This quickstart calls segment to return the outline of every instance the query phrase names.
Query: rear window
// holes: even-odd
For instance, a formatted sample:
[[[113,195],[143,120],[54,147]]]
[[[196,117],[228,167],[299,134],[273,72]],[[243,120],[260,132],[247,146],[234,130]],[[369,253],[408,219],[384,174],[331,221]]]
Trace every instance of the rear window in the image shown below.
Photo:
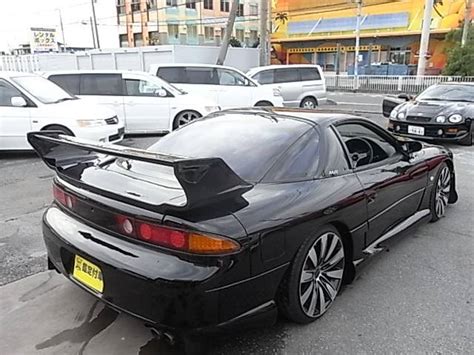
[[[296,68],[292,68],[290,69],[279,69],[275,70],[274,77],[274,82],[277,83],[296,82],[300,81],[300,77],[299,72]]]
[[[164,68],[159,68],[157,72],[157,76],[169,82],[170,83],[185,83],[184,67],[162,67]]]
[[[258,182],[286,151],[303,135],[310,130],[315,130],[309,125],[298,120],[274,118],[251,114],[222,114],[215,116],[198,120],[183,128],[171,133],[149,148],[151,151],[193,158],[203,158],[220,157],[242,178],[249,182]],[[284,169],[293,169],[292,164]],[[309,151],[314,151],[315,147],[311,147]]]
[[[300,68],[299,70],[301,78],[302,81],[306,81],[321,80],[321,77],[319,72],[318,69],[314,68]]]
[[[47,78],[52,81],[59,86],[68,92],[75,95],[79,95],[80,83],[80,76],[76,74],[69,74],[65,75],[52,75]]]
[[[105,95],[122,96],[123,94],[122,80],[120,74],[81,74],[80,95]]]

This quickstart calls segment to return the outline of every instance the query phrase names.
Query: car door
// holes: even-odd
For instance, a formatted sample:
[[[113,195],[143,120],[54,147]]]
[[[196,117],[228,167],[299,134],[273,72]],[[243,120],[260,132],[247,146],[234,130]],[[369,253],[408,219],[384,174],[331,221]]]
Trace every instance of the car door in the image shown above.
[[[18,89],[5,80],[0,79],[0,149],[9,149],[13,150],[18,149],[27,149],[31,148],[28,142],[27,143],[26,133],[32,130],[31,123],[31,111],[35,107],[31,107],[32,103],[28,103],[29,101]],[[23,107],[14,106],[11,99],[15,97],[20,97],[24,99],[27,105]]]
[[[123,77],[125,92],[124,102],[125,114],[127,121],[127,131],[133,133],[161,132],[170,130],[170,104],[174,99],[173,95],[164,88],[149,80],[141,76],[129,74],[124,74]]]
[[[249,107],[254,105],[253,92],[256,86],[238,72],[226,68],[220,69],[216,69],[219,81],[218,102],[219,106],[223,109],[241,107]]]
[[[299,98],[300,101],[308,96],[313,96],[319,101],[326,98],[326,92],[325,85],[323,81],[320,73],[317,67],[302,67],[298,69],[301,79],[301,85],[302,91]]]
[[[423,196],[427,181],[427,165],[419,158],[408,159],[406,155],[402,153],[401,147],[392,136],[376,125],[363,121],[354,120],[345,122],[336,127],[346,147],[350,160],[354,166],[355,172],[364,188],[367,201],[367,210],[369,230],[365,244],[370,244],[396,225],[412,215],[416,212]]]
[[[275,70],[274,75],[274,79],[275,87],[279,87],[284,101],[284,105],[292,107],[298,107],[300,103],[300,96],[302,92],[302,87],[300,74],[297,68],[279,68]]]
[[[107,107],[115,111],[120,121],[125,122],[125,131],[128,132],[127,125],[127,118],[125,114],[124,103],[124,90],[122,81],[122,77],[120,73],[90,73],[86,74],[80,74],[80,81],[79,96],[83,99],[93,103]]]

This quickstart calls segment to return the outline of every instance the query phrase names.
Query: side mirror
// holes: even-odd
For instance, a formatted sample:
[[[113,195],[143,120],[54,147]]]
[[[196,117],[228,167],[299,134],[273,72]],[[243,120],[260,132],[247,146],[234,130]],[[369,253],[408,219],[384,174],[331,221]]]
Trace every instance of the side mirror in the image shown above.
[[[168,96],[168,92],[164,89],[158,89],[156,92],[157,96],[162,97],[166,97]]]
[[[23,97],[19,96],[16,96],[11,98],[11,103],[13,107],[25,107],[27,106],[27,102],[26,101]]]
[[[401,93],[403,94],[399,94],[397,97],[404,100],[409,101],[413,99],[413,96],[405,93]]]
[[[416,152],[421,151],[423,147],[421,143],[417,141],[411,140],[406,140],[408,141],[404,141],[400,142],[402,146],[403,151],[408,155],[409,155]]]

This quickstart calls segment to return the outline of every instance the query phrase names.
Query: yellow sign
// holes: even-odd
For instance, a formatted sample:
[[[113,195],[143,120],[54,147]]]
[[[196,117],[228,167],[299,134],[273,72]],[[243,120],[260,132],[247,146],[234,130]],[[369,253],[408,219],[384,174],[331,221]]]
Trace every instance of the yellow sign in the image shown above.
[[[289,48],[287,52],[291,54],[296,53],[310,53],[333,52],[337,52],[337,47],[308,47],[304,48]],[[340,49],[341,52],[351,52],[355,51],[355,46],[341,46]],[[366,45],[358,47],[360,51],[368,51],[370,50],[370,46]],[[382,46],[378,45],[372,45],[371,51],[377,51],[382,49]]]
[[[99,267],[92,263],[86,260],[81,257],[76,255],[74,264],[73,277],[80,282],[86,286],[98,292],[102,293],[104,288],[102,273]]]

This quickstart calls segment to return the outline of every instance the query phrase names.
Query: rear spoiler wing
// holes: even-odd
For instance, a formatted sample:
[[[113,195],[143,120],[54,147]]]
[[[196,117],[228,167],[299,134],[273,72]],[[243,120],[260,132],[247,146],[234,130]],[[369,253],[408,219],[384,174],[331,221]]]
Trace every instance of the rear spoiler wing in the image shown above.
[[[27,140],[49,168],[53,169],[61,177],[75,185],[87,188],[83,182],[67,174],[67,169],[82,163],[95,164],[100,163],[98,154],[131,160],[172,167],[176,178],[184,191],[187,201],[185,206],[180,206],[164,204],[160,206],[165,209],[169,208],[173,209],[186,210],[213,202],[239,197],[254,186],[244,181],[220,158],[208,158],[194,159],[162,154],[139,149],[93,142],[63,135],[56,131],[42,131],[27,133]]]

